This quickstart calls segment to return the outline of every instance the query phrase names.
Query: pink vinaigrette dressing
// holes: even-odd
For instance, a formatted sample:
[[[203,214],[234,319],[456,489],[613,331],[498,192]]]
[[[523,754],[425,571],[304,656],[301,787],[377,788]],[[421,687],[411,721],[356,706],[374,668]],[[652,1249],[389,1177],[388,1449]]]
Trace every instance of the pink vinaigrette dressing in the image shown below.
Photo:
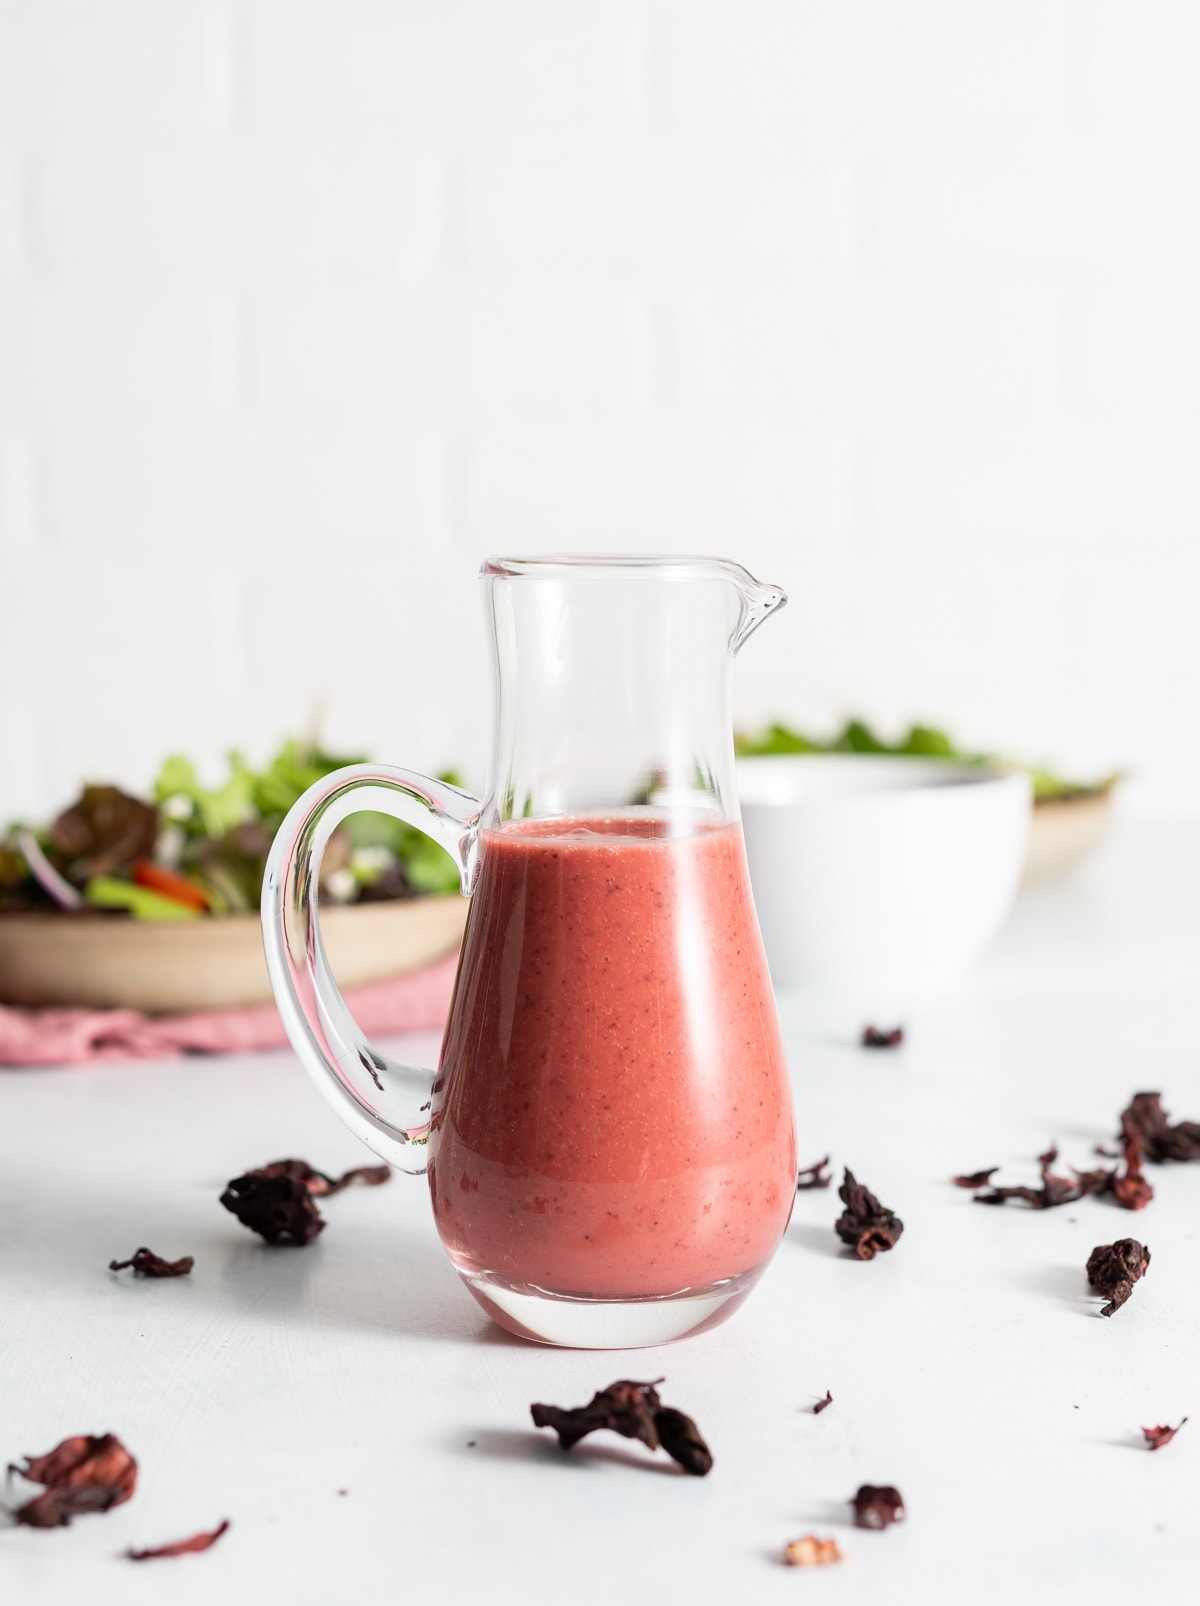
[[[437,1230],[459,1270],[521,1288],[592,1300],[626,1300],[694,1290],[752,1277],[770,1259],[786,1227],[794,1200],[796,1160],[787,1069],[750,891],[740,825],[722,824],[675,836],[659,818],[631,814],[514,822],[480,832],[480,862],[434,1094],[429,1173]]]

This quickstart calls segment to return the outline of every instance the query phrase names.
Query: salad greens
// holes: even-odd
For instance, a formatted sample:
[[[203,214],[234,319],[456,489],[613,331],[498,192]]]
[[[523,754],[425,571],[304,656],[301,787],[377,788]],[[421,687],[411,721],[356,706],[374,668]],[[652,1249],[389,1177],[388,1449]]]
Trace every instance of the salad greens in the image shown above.
[[[165,760],[146,802],[111,786],[88,785],[77,801],[46,828],[32,833],[39,849],[26,856],[17,827],[0,839],[0,911],[62,907],[53,872],[79,891],[88,907],[126,911],[139,919],[170,920],[257,909],[268,851],[284,816],[307,788],[335,769],[365,759],[333,755],[311,744],[288,740],[262,770],[255,770],[239,752],[230,755],[228,776],[216,787],[204,785],[191,761],[177,754]],[[366,902],[458,891],[459,871],[449,854],[421,832],[385,814],[368,812],[352,815],[330,836],[322,868],[321,894],[326,902]],[[459,785],[453,773],[441,778]]]
[[[88,881],[85,888],[85,902],[92,907],[110,909],[123,909],[139,918],[149,920],[189,920],[203,917],[201,911],[151,889],[117,877],[97,876]]]
[[[970,764],[999,764],[1025,770],[1031,777],[1035,804],[1108,794],[1122,777],[1118,771],[1092,783],[1064,778],[1043,767],[1019,764],[990,755],[961,750],[943,730],[915,723],[898,743],[885,742],[863,720],[851,719],[832,739],[822,740],[811,737],[775,722],[758,735],[738,734],[734,747],[740,756],[784,754],[851,753],[934,758]]]

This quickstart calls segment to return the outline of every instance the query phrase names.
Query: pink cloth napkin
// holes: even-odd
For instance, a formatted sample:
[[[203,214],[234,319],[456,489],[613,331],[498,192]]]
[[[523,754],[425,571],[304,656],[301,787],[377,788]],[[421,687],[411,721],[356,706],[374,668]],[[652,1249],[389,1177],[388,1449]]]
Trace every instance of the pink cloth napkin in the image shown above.
[[[222,1053],[285,1046],[288,1040],[274,1003],[243,1008],[153,1018],[134,1010],[98,1010],[71,1008],[27,1009],[0,1006],[0,1066],[41,1066],[171,1057],[186,1053]],[[360,1027],[371,1037],[443,1027],[458,961],[456,953],[421,970],[348,991],[345,999]]]

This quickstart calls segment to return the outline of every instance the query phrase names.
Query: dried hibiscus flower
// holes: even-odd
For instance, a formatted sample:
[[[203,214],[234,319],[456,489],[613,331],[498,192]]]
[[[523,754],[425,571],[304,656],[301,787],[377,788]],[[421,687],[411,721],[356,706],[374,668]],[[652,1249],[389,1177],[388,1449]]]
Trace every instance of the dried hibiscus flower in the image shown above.
[[[296,1158],[271,1163],[247,1173],[251,1176],[269,1178],[286,1177],[299,1183],[314,1197],[329,1197],[352,1185],[377,1186],[390,1181],[391,1167],[385,1164],[353,1168],[338,1178],[334,1178],[313,1168],[308,1162]]]
[[[170,1278],[188,1275],[193,1270],[194,1258],[186,1255],[175,1261],[167,1261],[147,1248],[141,1247],[136,1250],[131,1258],[123,1261],[114,1260],[109,1263],[110,1271],[117,1272],[130,1268],[138,1275],[153,1278]]]
[[[1122,1117],[1121,1147],[1125,1170],[1123,1174],[1112,1174],[1111,1190],[1116,1201],[1121,1207],[1133,1210],[1144,1208],[1154,1197],[1153,1188],[1142,1172],[1144,1142],[1140,1128],[1127,1110]]]
[[[870,1260],[878,1253],[892,1249],[903,1232],[903,1223],[893,1212],[882,1205],[875,1195],[857,1181],[851,1171],[845,1168],[843,1185],[838,1190],[846,1208],[835,1224],[835,1230],[840,1238],[853,1249],[860,1259]]]
[[[1102,1307],[1100,1315],[1109,1317],[1129,1299],[1134,1285],[1145,1273],[1150,1262],[1150,1251],[1136,1240],[1127,1237],[1109,1245],[1098,1245],[1089,1256],[1086,1269],[1089,1282],[1109,1302]]]
[[[586,1406],[570,1409],[535,1403],[530,1408],[535,1427],[548,1427],[557,1432],[561,1448],[568,1451],[584,1437],[597,1430],[609,1430],[643,1443],[652,1451],[661,1447],[688,1472],[703,1477],[712,1467],[712,1457],[694,1422],[682,1413],[663,1406],[655,1386],[662,1378],[647,1383],[621,1379],[596,1394]]]
[[[693,1420],[682,1412],[669,1407],[662,1407],[656,1410],[654,1418],[661,1446],[687,1473],[703,1477],[711,1470],[713,1462],[712,1454]]]
[[[822,1566],[842,1561],[844,1557],[835,1539],[820,1539],[812,1533],[788,1544],[784,1549],[783,1560],[787,1566]]]
[[[957,1175],[951,1179],[954,1185],[961,1188],[974,1190],[986,1187],[999,1167],[991,1167],[986,1169],[967,1174]]]
[[[385,1184],[390,1180],[392,1171],[388,1163],[355,1167],[346,1171],[341,1177],[334,1180],[323,1178],[330,1185],[323,1191],[328,1194],[334,1194],[350,1186],[357,1185],[373,1187]]]
[[[26,1458],[24,1467],[9,1466],[31,1482],[43,1484],[45,1490],[14,1513],[17,1524],[43,1528],[65,1526],[77,1515],[107,1510],[129,1499],[136,1489],[137,1462],[113,1434],[95,1436],[81,1435],[66,1439],[46,1455]]]
[[[1174,1427],[1166,1426],[1158,1426],[1149,1428],[1143,1427],[1142,1431],[1150,1450],[1155,1451],[1169,1443],[1188,1420],[1186,1416]]]
[[[854,1519],[857,1526],[868,1529],[881,1530],[904,1519],[906,1514],[903,1500],[898,1490],[893,1486],[880,1486],[862,1485],[853,1498]]]
[[[833,1402],[833,1398],[831,1392],[827,1390],[826,1396],[819,1400],[812,1408],[812,1414],[819,1414],[829,1407]]]
[[[1129,1125],[1137,1129],[1142,1141],[1145,1159],[1153,1163],[1161,1163],[1168,1160],[1189,1161],[1200,1159],[1200,1123],[1192,1121],[1171,1123],[1161,1104],[1161,1094],[1156,1092],[1136,1093],[1122,1116],[1122,1137]]]
[[[657,1449],[659,1443],[653,1415],[660,1403],[655,1384],[621,1380],[596,1393],[588,1405],[569,1409],[535,1403],[530,1407],[535,1426],[551,1428],[557,1432],[561,1449],[568,1450],[591,1432],[604,1429],[641,1441],[651,1449]]]
[[[903,1028],[898,1026],[889,1030],[883,1030],[869,1023],[863,1030],[861,1038],[861,1046],[868,1048],[881,1049],[895,1048],[901,1046],[904,1040]]]
[[[240,1222],[273,1244],[289,1241],[298,1246],[306,1246],[324,1229],[325,1222],[313,1202],[310,1192],[303,1183],[287,1175],[271,1176],[252,1172],[231,1180],[219,1199],[222,1205],[236,1215]]]
[[[1153,1189],[1142,1173],[1143,1140],[1139,1129],[1127,1111],[1123,1119],[1121,1156],[1124,1161],[1125,1170],[1101,1168],[1082,1171],[1074,1170],[1071,1178],[1055,1174],[1052,1169],[1059,1156],[1056,1144],[1038,1158],[1041,1176],[1041,1186],[989,1186],[987,1192],[976,1192],[976,1202],[995,1206],[1012,1201],[1024,1202],[1034,1209],[1047,1209],[1074,1202],[1082,1197],[1110,1195],[1121,1208],[1141,1209],[1153,1199]],[[952,1179],[963,1188],[982,1189],[998,1167]]]
[[[300,1246],[308,1245],[323,1229],[326,1223],[313,1201],[314,1197],[328,1197],[356,1183],[375,1187],[390,1180],[390,1167],[385,1165],[357,1167],[336,1179],[316,1170],[304,1160],[286,1159],[254,1169],[230,1182],[220,1200],[242,1223],[272,1244],[288,1241]]]
[[[48,1489],[13,1512],[15,1524],[44,1529],[69,1525],[74,1518],[81,1515],[106,1512],[121,1501],[108,1489],[86,1485]]]
[[[832,1178],[827,1171],[830,1161],[830,1156],[826,1156],[814,1164],[797,1172],[797,1191],[829,1188]]]
[[[152,1548],[140,1549],[131,1548],[125,1552],[126,1558],[139,1563],[146,1560],[172,1557],[205,1551],[217,1542],[231,1526],[229,1520],[223,1520],[215,1530],[197,1533],[188,1538]]]
[[[1086,1195],[1106,1192],[1110,1188],[1114,1173],[1102,1169],[1083,1173],[1077,1172],[1070,1178],[1055,1174],[1051,1169],[1057,1160],[1059,1152],[1054,1144],[1038,1158],[1041,1180],[1041,1187],[1017,1186],[1006,1187],[990,1186],[986,1192],[975,1193],[975,1202],[991,1205],[1000,1205],[1010,1201],[1024,1202],[1034,1209],[1048,1209],[1071,1203]]]

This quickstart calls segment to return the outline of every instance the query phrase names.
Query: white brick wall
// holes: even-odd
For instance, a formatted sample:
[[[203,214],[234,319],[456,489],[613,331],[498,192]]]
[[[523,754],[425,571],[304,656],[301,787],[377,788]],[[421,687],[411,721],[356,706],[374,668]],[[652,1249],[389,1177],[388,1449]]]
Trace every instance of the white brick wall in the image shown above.
[[[944,410],[959,396],[977,409],[1044,407],[1054,402],[1058,316],[1054,297],[1042,288],[980,286],[944,273],[908,283],[879,283],[868,277],[813,276],[799,295],[795,284],[777,282],[681,291],[672,310],[678,395],[710,405],[743,404],[859,413],[866,421],[879,409],[898,412]]]
[[[24,200],[20,166],[13,152],[0,148],[0,280],[12,281],[23,269],[25,221],[23,216]]]
[[[151,143],[115,158],[111,147],[91,144],[53,150],[39,163],[35,228],[48,272],[59,284],[151,288],[166,281],[174,285],[250,284],[268,291],[295,281],[329,291],[363,278],[377,290],[424,267],[440,225],[442,182],[435,153],[417,146],[393,147],[365,137],[341,139],[335,151],[325,141],[284,138],[268,141],[249,133],[237,140]]]
[[[0,7],[0,138],[11,137],[30,152],[67,143],[112,140],[142,142],[209,131],[213,106],[211,83],[218,66],[213,40],[223,9],[207,0],[58,0],[4,0]]]
[[[1084,10],[1084,45],[1081,75],[1087,112],[1118,125],[1150,125],[1177,130],[1200,123],[1200,103],[1195,90],[1200,77],[1200,13],[1191,0],[1098,0]]]
[[[705,277],[812,270],[821,266],[846,267],[853,265],[856,196],[853,157],[845,147],[804,142],[788,153],[762,151],[731,158],[716,141],[707,147],[688,138],[644,142],[610,138],[563,147],[528,139],[503,141],[467,166],[462,186],[462,240],[470,262],[510,274],[578,275],[590,281],[616,279],[672,288],[702,271]]]
[[[1148,806],[1199,805],[1200,530],[1200,6],[1186,0],[443,0],[0,0],[0,820],[62,804],[85,773],[143,786],[164,753],[182,747],[210,766],[233,744],[261,756],[323,700],[327,739],[417,765],[481,767],[488,714],[485,652],[473,571],[486,551],[582,547],[720,551],[789,586],[794,605],[748,649],[737,674],[740,717],[829,723],[854,710],[896,727],[915,717],[949,723],[964,739],[1087,767],[1133,764]]]
[[[951,269],[1000,280],[1066,273],[1095,277],[1114,272],[1139,274],[1200,268],[1200,151],[1180,151],[1172,141],[1154,136],[1141,141],[1093,130],[1050,142],[1004,134],[952,145],[926,138],[890,150],[877,162],[869,197],[868,235],[872,259],[883,271],[926,274]]]
[[[0,302],[0,417],[36,429],[63,415],[94,417],[111,409],[180,407],[187,420],[207,415],[214,403],[215,347],[211,297],[183,289],[157,290],[64,288],[39,277],[32,282],[7,287]]]
[[[546,135],[615,127],[626,113],[623,21],[640,6],[607,0],[511,0],[497,6],[485,0],[252,0],[247,11],[248,67],[255,121],[274,129],[308,134],[316,122],[327,129],[369,131],[378,139],[417,136],[488,144],[500,134],[535,128]]]
[[[664,7],[667,99],[671,120],[701,135],[716,128],[736,139],[745,133],[835,130],[886,136],[907,128],[945,129],[1013,122],[1051,127],[1063,117],[1060,69],[1064,15],[1072,9],[1056,0],[891,0],[741,0],[738,5],[671,0]]]
[[[1200,410],[1200,297],[1196,286],[1185,281],[1149,287],[1089,290],[1079,297],[1072,342],[1078,390],[1082,400],[1104,409],[1127,409],[1132,405],[1157,412],[1171,408]]]

